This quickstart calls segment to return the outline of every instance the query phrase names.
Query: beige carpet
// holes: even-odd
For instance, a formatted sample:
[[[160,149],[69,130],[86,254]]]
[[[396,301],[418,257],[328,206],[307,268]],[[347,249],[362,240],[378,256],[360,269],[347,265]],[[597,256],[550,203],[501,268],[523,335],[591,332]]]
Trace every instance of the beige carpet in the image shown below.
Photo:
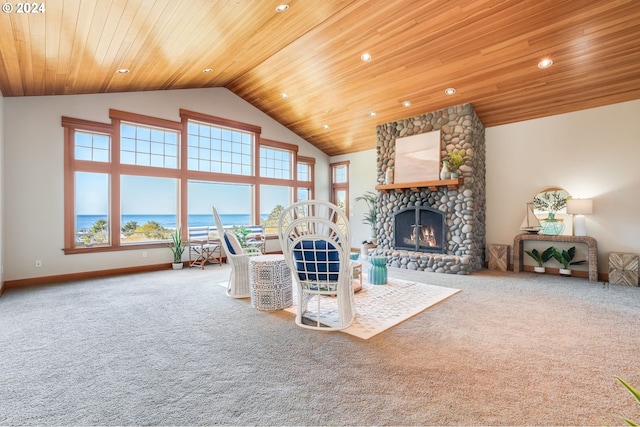
[[[385,285],[372,285],[367,282],[367,276],[363,274],[363,289],[355,295],[356,316],[351,326],[340,331],[364,339],[368,339],[402,322],[453,295],[461,290],[390,278]],[[337,298],[321,297],[320,310],[318,314],[316,296],[307,305],[309,310],[304,316],[315,322],[319,315],[323,323],[332,326],[337,326]],[[294,282],[294,305],[285,310],[294,314],[297,312],[296,298],[297,290]]]
[[[624,425],[622,417],[640,421],[640,406],[613,376],[618,375],[637,387],[640,383],[640,288],[589,282],[585,279],[544,274],[482,271],[466,277],[389,268],[389,277],[462,290],[456,295],[365,341],[345,333],[324,333],[296,327],[291,312],[259,312],[246,300],[230,299],[218,283],[229,279],[229,266],[208,265],[203,269],[170,270],[49,285],[7,289],[0,299],[0,425],[264,425],[268,426],[333,425]]]

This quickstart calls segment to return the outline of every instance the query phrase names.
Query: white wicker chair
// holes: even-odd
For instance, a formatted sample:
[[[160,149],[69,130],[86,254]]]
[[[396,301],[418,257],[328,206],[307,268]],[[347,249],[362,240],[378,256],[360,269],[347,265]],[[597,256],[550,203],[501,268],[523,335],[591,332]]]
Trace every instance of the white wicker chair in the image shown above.
[[[227,295],[236,298],[247,298],[251,297],[250,290],[249,256],[261,255],[260,250],[253,248],[242,248],[239,243],[235,235],[229,232],[225,231],[216,209],[213,205],[212,207],[213,213],[220,240],[226,254],[227,259],[232,269],[227,288]]]
[[[286,260],[293,273],[297,286],[297,307],[296,324],[306,328],[324,330],[341,330],[351,325],[355,316],[354,299],[354,290],[352,282],[352,268],[350,264],[350,231],[346,215],[336,206],[328,202],[308,200],[295,203],[284,210],[280,217],[278,229],[280,243]],[[335,296],[339,310],[329,319],[322,309],[324,304],[332,299],[327,296]]]

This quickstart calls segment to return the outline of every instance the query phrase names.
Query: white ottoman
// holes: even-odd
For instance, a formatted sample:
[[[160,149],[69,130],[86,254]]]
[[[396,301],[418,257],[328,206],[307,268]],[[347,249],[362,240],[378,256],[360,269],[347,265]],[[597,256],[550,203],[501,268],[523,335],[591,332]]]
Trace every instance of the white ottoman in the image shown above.
[[[287,266],[284,255],[261,255],[249,257],[251,306],[257,309],[270,311],[283,309],[292,305],[292,277],[290,268]]]

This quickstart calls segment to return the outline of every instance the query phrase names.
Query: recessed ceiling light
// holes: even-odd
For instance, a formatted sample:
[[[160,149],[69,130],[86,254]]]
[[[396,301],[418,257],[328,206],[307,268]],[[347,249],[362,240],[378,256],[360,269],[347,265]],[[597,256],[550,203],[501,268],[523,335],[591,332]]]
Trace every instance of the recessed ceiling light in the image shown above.
[[[202,70],[203,73],[207,73],[212,72],[212,69],[211,68],[207,68]]]
[[[454,95],[456,93],[456,89],[451,87],[444,90],[445,94],[450,95]]]
[[[412,102],[408,100],[404,100],[406,101],[402,101],[402,103],[401,103],[403,107],[408,107],[412,106]]]
[[[125,68],[121,69],[119,69],[118,68],[117,73],[121,74],[125,74],[130,72],[130,70]]]
[[[361,60],[364,62],[368,62],[372,60],[372,56],[368,53],[363,53],[361,56]]]
[[[283,99],[287,99],[288,97],[289,96],[285,93],[281,93],[281,95],[280,95]]]
[[[375,111],[371,111],[367,114],[369,114],[369,116],[374,117],[372,116],[376,116],[377,113]]]
[[[325,124],[326,125],[323,125],[324,130],[325,129],[329,129],[330,128],[329,125]]]
[[[538,63],[538,68],[544,69],[550,67],[553,63],[553,61],[551,59],[547,58],[545,58]]]
[[[282,5],[278,5],[275,10],[278,12],[278,13],[287,11],[289,9],[289,5],[287,4],[280,4]]]

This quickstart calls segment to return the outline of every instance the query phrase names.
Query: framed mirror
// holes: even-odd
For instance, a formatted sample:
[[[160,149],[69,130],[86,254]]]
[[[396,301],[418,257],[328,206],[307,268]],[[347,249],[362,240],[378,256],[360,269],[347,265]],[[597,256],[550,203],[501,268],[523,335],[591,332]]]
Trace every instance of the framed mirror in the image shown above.
[[[551,235],[573,235],[572,215],[567,214],[566,202],[571,196],[565,189],[558,187],[550,187],[542,190],[534,196],[533,203],[534,213],[540,223],[541,227],[540,234]]]

